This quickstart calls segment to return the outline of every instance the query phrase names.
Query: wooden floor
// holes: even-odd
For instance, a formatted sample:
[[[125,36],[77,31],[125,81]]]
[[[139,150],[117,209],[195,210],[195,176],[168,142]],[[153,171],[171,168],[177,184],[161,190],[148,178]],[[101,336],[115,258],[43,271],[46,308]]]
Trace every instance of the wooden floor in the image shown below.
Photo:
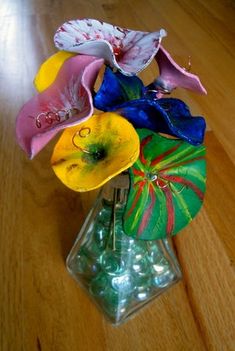
[[[58,0],[0,0],[0,123],[1,196],[0,211],[0,351],[7,351],[146,351],[173,351],[202,350],[235,351],[235,346],[235,291],[234,268],[235,246],[235,68],[235,1],[229,0]],[[174,241],[183,271],[183,281],[172,288],[126,324],[116,329],[108,324],[83,292],[69,276],[65,267],[65,260],[83,220],[95,196],[94,192],[80,195],[69,190],[59,183],[48,164],[55,139],[31,162],[27,158],[16,144],[14,126],[16,114],[23,103],[35,93],[32,81],[40,63],[56,50],[53,45],[53,35],[58,26],[68,19],[74,19],[79,17],[96,18],[131,28],[151,31],[164,27],[168,32],[168,36],[164,41],[164,45],[181,65],[186,66],[190,54],[192,63],[192,71],[199,74],[208,91],[208,96],[201,96],[182,90],[176,91],[175,96],[184,99],[192,108],[192,113],[205,116],[208,123],[206,142],[208,153],[208,180],[205,204],[199,215]],[[152,80],[156,72],[156,66],[152,66],[140,76],[147,82]]]

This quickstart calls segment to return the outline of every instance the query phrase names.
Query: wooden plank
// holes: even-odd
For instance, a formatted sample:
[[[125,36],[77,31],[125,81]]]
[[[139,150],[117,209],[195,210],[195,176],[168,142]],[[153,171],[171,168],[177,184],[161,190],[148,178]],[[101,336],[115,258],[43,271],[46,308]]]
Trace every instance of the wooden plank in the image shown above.
[[[235,102],[233,94],[235,86],[234,59],[235,6],[228,0],[189,1],[155,0],[92,0],[88,2],[81,0],[60,1],[44,0],[2,0],[0,6],[0,104],[1,108],[0,129],[1,218],[0,227],[0,351],[63,351],[72,350],[123,351],[134,350],[141,351],[234,350],[234,326],[235,304],[234,266],[235,248],[234,240],[235,220],[234,164],[235,156],[235,129],[234,118]],[[123,26],[144,30],[155,30],[161,27],[168,29],[169,37],[163,40],[165,46],[182,66],[186,65],[188,55],[192,55],[192,71],[199,74],[208,91],[208,97],[201,96],[179,89],[172,95],[186,100],[195,115],[205,115],[211,131],[206,138],[208,165],[208,180],[205,204],[200,214],[174,241],[184,274],[183,280],[153,302],[135,317],[122,326],[115,328],[109,325],[87,296],[70,277],[65,267],[65,260],[86,215],[97,193],[77,194],[64,187],[54,175],[49,165],[51,152],[56,138],[32,161],[28,160],[16,144],[14,127],[15,117],[22,104],[34,94],[32,81],[41,62],[54,52],[53,37],[56,28],[65,21],[77,17],[94,17]],[[147,83],[157,75],[157,68],[154,62],[140,77]]]

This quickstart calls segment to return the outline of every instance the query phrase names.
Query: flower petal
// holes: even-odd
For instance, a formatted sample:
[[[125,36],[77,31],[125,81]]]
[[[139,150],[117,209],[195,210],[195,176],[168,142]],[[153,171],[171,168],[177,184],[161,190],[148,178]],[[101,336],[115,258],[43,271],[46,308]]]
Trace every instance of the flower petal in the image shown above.
[[[182,139],[193,145],[199,145],[203,142],[206,125],[204,118],[199,116],[193,117],[190,113],[189,109],[185,103],[179,99],[169,98],[156,100],[142,99],[130,101],[114,108],[115,111],[126,118],[137,128],[147,128],[154,131],[172,135]]]
[[[98,188],[110,179],[124,170],[130,167],[136,160],[139,154],[139,140],[138,135],[132,125],[122,117],[113,113],[105,113],[98,115],[94,115],[87,121],[82,123],[78,126],[66,129],[59,140],[54,149],[51,161],[53,169],[60,180],[68,187],[76,191],[86,191]]]
[[[162,29],[159,31],[151,33],[131,30],[112,25],[104,22],[92,19],[84,19],[80,20],[74,20],[64,23],[57,31],[54,38],[55,44],[58,49],[63,50],[101,57],[105,59],[111,66],[116,68],[126,75],[135,75],[146,67],[151,61],[156,54],[159,48],[161,40],[166,34],[165,30]]]
[[[204,196],[206,185],[206,171],[205,150],[204,146],[195,147],[181,140],[172,140],[165,138],[146,129],[137,129],[140,139],[140,154],[139,158],[130,169],[131,184],[124,219],[124,228],[126,234],[139,239],[146,240],[154,240],[177,234],[180,230],[189,224],[201,208]]]
[[[157,90],[160,86],[160,91],[157,96],[159,98],[164,95],[161,91],[161,89],[165,90],[170,92],[177,87],[188,89],[200,93],[205,94],[207,93],[205,89],[201,83],[198,76],[188,72],[177,64],[166,50],[161,46],[160,47],[155,58],[157,62],[159,67],[160,75],[153,84]]]
[[[99,90],[96,94],[94,98],[94,106],[99,109],[103,111],[108,111],[113,110],[114,107],[123,103],[130,100],[137,99],[141,97],[144,86],[141,80],[136,76],[128,77],[119,72],[113,72],[108,66],[105,71],[103,80],[101,86]]]
[[[93,107],[91,91],[98,73],[104,61],[95,57],[82,55],[76,55],[76,56],[66,60],[59,72],[54,83],[41,93],[34,97],[25,104],[19,113],[16,123],[16,132],[19,144],[28,154],[32,158],[53,138],[58,131],[67,127],[81,123],[92,115],[93,111]]]
[[[66,60],[76,54],[72,54],[74,53],[64,51],[60,51],[55,54],[49,57],[40,67],[38,72],[35,77],[34,82],[37,91],[41,92],[50,86],[54,81],[60,69]]]
[[[205,121],[203,117],[192,117],[186,104],[182,101],[178,99],[156,99],[156,93],[147,87],[145,89],[142,82],[137,76],[128,77],[119,72],[114,72],[108,67],[105,72],[103,81],[101,86],[94,98],[94,106],[99,109],[105,111],[115,111],[126,118],[137,128],[147,128],[157,132],[161,132],[179,137],[194,145],[198,145],[203,142],[206,125]]]

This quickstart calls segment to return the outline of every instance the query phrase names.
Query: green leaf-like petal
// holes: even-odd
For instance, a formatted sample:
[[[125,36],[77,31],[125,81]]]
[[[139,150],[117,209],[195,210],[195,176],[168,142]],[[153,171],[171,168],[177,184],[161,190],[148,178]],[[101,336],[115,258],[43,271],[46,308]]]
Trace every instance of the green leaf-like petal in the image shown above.
[[[124,226],[126,234],[144,240],[151,240],[163,238],[169,235],[175,235],[191,221],[199,211],[203,201],[206,184],[206,171],[205,150],[205,146],[193,146],[181,140],[174,140],[166,138],[146,129],[137,129],[141,144],[139,159],[133,165],[130,170],[131,185],[124,217]]]

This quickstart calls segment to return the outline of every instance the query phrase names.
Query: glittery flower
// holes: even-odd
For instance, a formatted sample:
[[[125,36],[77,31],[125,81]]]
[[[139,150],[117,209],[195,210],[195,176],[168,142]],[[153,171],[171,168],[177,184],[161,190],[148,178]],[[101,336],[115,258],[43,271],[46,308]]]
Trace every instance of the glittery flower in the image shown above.
[[[59,140],[54,149],[51,161],[53,169],[58,178],[67,186],[73,190],[82,192],[98,188],[106,182],[132,165],[137,160],[139,153],[139,137],[132,125],[125,118],[113,113],[106,113],[98,115],[94,115],[88,120],[74,127],[66,129]]]
[[[105,72],[103,81],[101,86],[94,98],[94,106],[99,109],[105,111],[115,111],[126,118],[137,128],[147,128],[154,131],[172,135],[182,139],[194,145],[199,145],[203,142],[206,125],[204,118],[199,116],[195,117],[192,116],[189,109],[185,103],[179,99],[169,98],[156,99],[156,93],[151,93],[151,90],[145,88],[141,80],[137,76],[129,77],[125,76],[118,72],[115,73],[108,67]]]
[[[82,54],[91,55],[104,58],[111,66],[116,68],[126,75],[134,75],[144,69],[149,64],[156,54],[159,48],[161,40],[166,34],[164,29],[153,33],[132,30],[119,27],[100,21],[92,19],[83,19],[81,20],[74,20],[64,23],[57,31],[54,38],[55,44],[58,49],[74,52]]]
[[[16,123],[16,132],[18,141],[20,145],[27,154],[32,158],[56,135],[58,131],[67,127],[76,125],[88,119],[93,114],[93,106],[91,90],[93,86],[99,71],[103,63],[103,59],[99,59],[95,57],[83,55],[77,55],[74,57],[66,59],[57,75],[56,69],[53,74],[46,76],[47,66],[43,68],[35,82],[38,89],[43,91],[35,96],[24,105],[18,115]],[[49,66],[54,62],[50,57],[51,62]],[[54,61],[58,61],[57,56]]]

